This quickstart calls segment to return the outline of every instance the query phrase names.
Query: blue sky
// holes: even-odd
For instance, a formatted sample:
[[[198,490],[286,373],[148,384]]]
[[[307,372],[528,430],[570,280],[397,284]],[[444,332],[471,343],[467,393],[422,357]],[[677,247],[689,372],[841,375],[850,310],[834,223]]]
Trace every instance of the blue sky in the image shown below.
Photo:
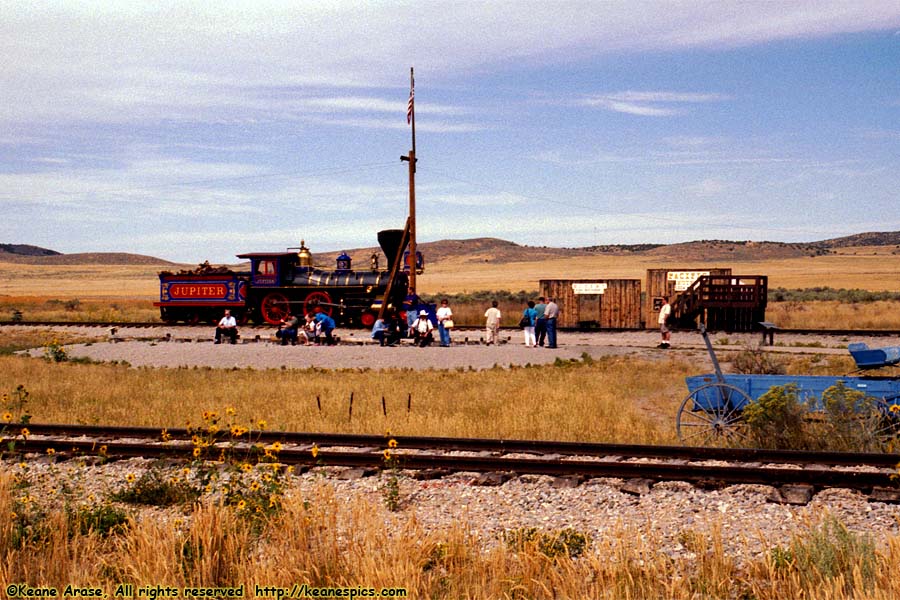
[[[411,146],[405,114],[411,65],[416,70],[417,204],[419,241],[493,236],[529,245],[572,246],[712,239],[810,241],[868,231],[900,230],[900,4],[894,1],[685,2],[327,2],[202,2],[30,3],[0,0],[0,47],[6,59],[0,69],[0,242],[35,244],[65,252],[126,251],[186,262],[232,262],[239,252],[285,249],[305,239],[315,252],[374,245],[376,230],[402,226],[407,213],[407,169],[399,159]]]

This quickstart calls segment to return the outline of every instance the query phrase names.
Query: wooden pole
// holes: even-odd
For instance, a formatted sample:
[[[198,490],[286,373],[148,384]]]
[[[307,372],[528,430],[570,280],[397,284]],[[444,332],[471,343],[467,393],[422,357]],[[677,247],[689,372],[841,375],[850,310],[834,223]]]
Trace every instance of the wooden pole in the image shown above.
[[[409,153],[409,216],[410,228],[409,241],[410,263],[409,290],[411,295],[416,295],[416,253],[417,249],[416,238],[415,184],[416,160],[415,155],[416,151],[415,130],[414,87],[414,74],[413,67],[410,68],[411,120],[412,148]]]

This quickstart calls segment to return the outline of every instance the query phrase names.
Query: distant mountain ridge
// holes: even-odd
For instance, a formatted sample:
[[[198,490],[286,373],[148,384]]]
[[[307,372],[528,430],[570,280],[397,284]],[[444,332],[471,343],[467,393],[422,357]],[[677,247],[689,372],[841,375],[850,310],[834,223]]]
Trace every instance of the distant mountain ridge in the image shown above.
[[[26,256],[49,256],[60,255],[61,253],[56,251],[27,244],[0,244],[0,253],[5,253]]]
[[[566,248],[522,245],[502,239],[485,237],[459,240],[451,239],[420,243],[418,247],[429,264],[450,260],[499,263],[528,262],[561,258],[573,258],[598,254],[621,255],[640,255],[671,260],[755,260],[819,256],[835,252],[838,248],[900,246],[900,231],[892,232],[869,232],[819,241],[799,243],[714,240],[703,240],[674,244],[616,244]],[[54,250],[26,244],[0,244],[0,262],[11,262],[54,265],[77,264],[142,265],[173,265],[177,263],[150,256],[125,253],[83,253],[63,254]],[[372,254],[377,252],[381,266],[386,263],[379,247],[347,249],[357,268],[367,268]],[[331,265],[342,251],[318,252],[312,247],[316,265]]]

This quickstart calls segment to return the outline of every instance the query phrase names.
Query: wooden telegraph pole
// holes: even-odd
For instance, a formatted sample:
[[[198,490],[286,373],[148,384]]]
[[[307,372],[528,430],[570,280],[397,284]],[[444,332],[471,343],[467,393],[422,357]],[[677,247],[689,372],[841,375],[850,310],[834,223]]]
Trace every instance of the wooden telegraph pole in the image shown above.
[[[400,160],[409,162],[409,218],[408,222],[409,232],[409,254],[410,258],[409,289],[410,295],[416,295],[416,223],[415,200],[415,181],[416,163],[415,152],[416,148],[415,133],[414,90],[414,74],[413,67],[410,67],[410,94],[408,102],[407,113],[408,122],[411,126],[412,146],[408,156],[402,156]]]

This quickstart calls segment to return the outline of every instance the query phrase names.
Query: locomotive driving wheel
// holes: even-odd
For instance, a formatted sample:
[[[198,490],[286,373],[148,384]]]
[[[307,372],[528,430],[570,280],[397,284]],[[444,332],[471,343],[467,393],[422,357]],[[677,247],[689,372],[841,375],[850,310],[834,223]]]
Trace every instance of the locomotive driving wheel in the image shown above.
[[[725,383],[715,382],[700,387],[689,394],[682,403],[677,413],[676,424],[678,438],[683,444],[690,445],[723,444],[738,444],[747,439],[746,425],[742,419],[741,408],[753,401],[743,390]]]
[[[367,328],[371,328],[374,324],[376,320],[376,315],[370,312],[364,312],[362,315],[360,320],[362,325]]]
[[[304,315],[313,312],[314,307],[319,306],[321,312],[331,317],[333,310],[331,297],[326,291],[314,291],[308,294],[304,302]]]
[[[260,312],[265,322],[275,325],[279,324],[283,318],[287,315],[290,309],[289,300],[283,293],[273,292],[264,297],[260,305]]]

